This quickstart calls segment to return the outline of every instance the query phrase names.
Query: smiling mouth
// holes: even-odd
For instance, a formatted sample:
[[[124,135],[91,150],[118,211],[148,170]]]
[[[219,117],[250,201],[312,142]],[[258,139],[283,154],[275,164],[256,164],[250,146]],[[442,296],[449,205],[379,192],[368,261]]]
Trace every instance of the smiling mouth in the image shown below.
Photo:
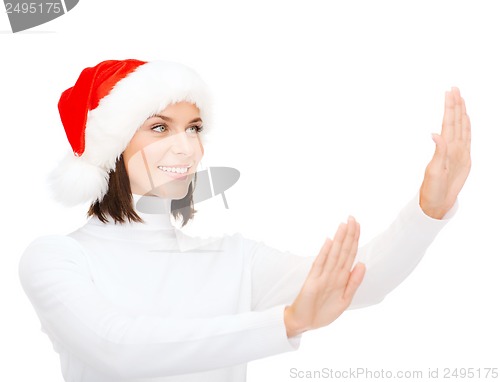
[[[184,175],[188,173],[189,169],[192,166],[184,167],[172,167],[162,166],[158,166],[158,170],[159,168],[161,171],[173,174]]]

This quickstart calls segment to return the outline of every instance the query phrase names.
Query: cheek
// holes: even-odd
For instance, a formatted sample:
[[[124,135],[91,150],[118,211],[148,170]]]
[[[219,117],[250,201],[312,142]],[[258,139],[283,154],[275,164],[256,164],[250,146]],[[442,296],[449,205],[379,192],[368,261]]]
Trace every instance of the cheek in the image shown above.
[[[141,154],[141,151],[137,151],[134,155],[128,156],[124,156],[125,167],[132,187],[137,193],[137,186],[142,190],[148,186],[149,182],[149,178],[148,173],[149,169],[146,168],[145,163]]]
[[[123,158],[126,170],[130,180],[130,182],[133,187],[148,188],[149,180],[149,174],[150,170],[147,166],[148,160],[148,154],[150,143],[140,135],[139,131],[133,138],[123,153]]]
[[[123,154],[124,159],[126,166],[128,162],[136,162],[138,158],[148,157],[153,155],[155,151],[159,150],[161,142],[154,140],[150,138],[145,134],[140,131],[138,131],[129,143]]]
[[[198,144],[197,148],[201,154],[200,157],[204,155],[204,148],[203,143],[201,138],[198,138]]]
[[[132,157],[134,157],[142,148],[145,144],[141,138],[140,133],[141,132],[137,132],[127,146],[123,153],[123,157],[125,164],[126,168],[128,167],[128,163]]]

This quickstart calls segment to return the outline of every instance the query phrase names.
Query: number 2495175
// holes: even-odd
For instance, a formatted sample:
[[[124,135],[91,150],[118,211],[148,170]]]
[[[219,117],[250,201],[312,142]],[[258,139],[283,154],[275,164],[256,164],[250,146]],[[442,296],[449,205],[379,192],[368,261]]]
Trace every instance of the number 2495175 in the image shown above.
[[[58,14],[62,12],[61,5],[60,3],[49,2],[41,3],[31,3],[25,2],[27,3],[15,3],[17,4],[9,3],[5,3],[7,13],[9,14],[13,13],[24,14],[30,13],[32,14],[39,13],[37,14],[47,13],[51,13]]]

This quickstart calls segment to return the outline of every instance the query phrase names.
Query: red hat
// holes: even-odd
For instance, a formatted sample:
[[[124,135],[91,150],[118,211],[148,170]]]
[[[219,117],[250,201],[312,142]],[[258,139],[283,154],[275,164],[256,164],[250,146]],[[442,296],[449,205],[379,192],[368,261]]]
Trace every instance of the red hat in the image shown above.
[[[63,92],[58,103],[60,117],[73,152],[65,157],[50,176],[52,190],[56,199],[66,205],[73,205],[85,202],[101,201],[108,189],[109,172],[115,169],[115,164],[137,130],[148,117],[163,110],[170,104],[182,101],[192,102],[199,108],[201,117],[204,121],[204,133],[208,129],[209,95],[206,86],[199,76],[192,69],[177,63],[161,61],[146,62],[132,59],[104,61],[93,67],[84,69],[74,86]]]

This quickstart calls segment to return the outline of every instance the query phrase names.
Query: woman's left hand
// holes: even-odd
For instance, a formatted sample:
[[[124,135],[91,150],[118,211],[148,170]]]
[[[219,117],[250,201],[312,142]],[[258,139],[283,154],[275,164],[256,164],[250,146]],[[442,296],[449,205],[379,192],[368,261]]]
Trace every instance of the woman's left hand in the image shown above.
[[[452,207],[469,174],[471,166],[470,148],[471,144],[471,133],[470,120],[466,112],[465,102],[461,96],[458,88],[453,88],[445,94],[445,108],[441,134],[433,134],[433,140],[437,146],[432,159],[426,168],[424,179],[420,189],[420,206],[426,215],[436,219],[441,219]]]

